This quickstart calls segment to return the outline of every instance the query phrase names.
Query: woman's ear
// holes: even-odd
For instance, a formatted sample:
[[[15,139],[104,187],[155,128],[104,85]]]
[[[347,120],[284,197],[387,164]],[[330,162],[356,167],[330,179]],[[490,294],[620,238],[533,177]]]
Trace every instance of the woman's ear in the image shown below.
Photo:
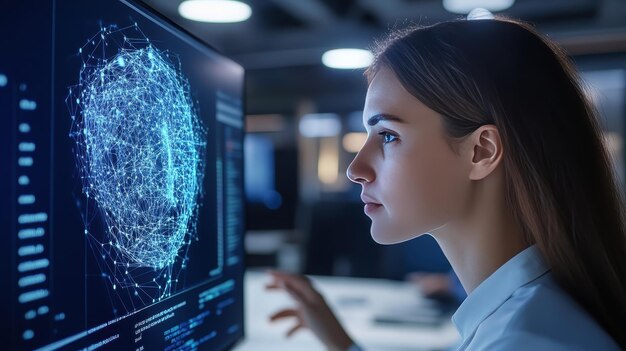
[[[471,180],[480,180],[486,177],[494,171],[501,161],[503,153],[503,147],[499,132],[495,125],[490,124],[481,126],[471,134],[466,140],[468,143],[468,157],[470,157],[470,171],[469,175]]]

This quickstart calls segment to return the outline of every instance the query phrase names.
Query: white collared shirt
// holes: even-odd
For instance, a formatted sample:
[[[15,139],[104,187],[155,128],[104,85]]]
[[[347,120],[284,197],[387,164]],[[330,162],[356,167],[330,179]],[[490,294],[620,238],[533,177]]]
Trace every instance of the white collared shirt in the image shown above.
[[[620,351],[618,346],[599,324],[563,290],[554,281],[550,269],[534,245],[522,251],[505,263],[471,292],[452,317],[452,321],[461,335],[459,351],[498,350],[515,351],[519,350],[550,351],[573,350],[587,350]]]

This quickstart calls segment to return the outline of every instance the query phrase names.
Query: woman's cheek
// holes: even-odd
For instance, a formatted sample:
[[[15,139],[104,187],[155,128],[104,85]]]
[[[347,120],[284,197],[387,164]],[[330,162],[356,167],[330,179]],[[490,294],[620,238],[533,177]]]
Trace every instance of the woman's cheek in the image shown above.
[[[402,200],[399,204],[403,217],[419,230],[427,231],[443,224],[449,215],[449,204],[454,187],[453,181],[454,177],[450,165],[445,162],[450,161],[443,156],[429,150],[430,152],[414,153],[407,165],[411,165],[405,168],[406,172],[402,175],[403,179],[398,181],[398,195]]]

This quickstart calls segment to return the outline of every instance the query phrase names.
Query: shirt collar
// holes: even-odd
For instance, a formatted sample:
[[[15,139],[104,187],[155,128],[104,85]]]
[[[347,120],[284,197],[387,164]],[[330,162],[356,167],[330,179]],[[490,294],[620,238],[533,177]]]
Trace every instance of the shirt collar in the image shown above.
[[[538,278],[550,269],[542,257],[535,245],[531,245],[513,257],[494,272],[469,294],[451,318],[463,340],[472,335],[481,323],[509,298],[518,288]]]

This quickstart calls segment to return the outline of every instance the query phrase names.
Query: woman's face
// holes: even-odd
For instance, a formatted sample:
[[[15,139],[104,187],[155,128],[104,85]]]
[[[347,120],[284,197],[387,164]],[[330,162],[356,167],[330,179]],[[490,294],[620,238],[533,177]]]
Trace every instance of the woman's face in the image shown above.
[[[441,116],[427,107],[405,90],[393,72],[383,66],[376,74],[368,88],[364,110],[363,121],[368,133],[367,140],[348,169],[348,178],[362,185],[362,200],[366,203],[365,212],[372,219],[371,233],[374,240],[382,244],[390,244],[405,241],[443,226],[460,214],[469,186],[468,170],[460,156],[453,152],[446,139]]]

